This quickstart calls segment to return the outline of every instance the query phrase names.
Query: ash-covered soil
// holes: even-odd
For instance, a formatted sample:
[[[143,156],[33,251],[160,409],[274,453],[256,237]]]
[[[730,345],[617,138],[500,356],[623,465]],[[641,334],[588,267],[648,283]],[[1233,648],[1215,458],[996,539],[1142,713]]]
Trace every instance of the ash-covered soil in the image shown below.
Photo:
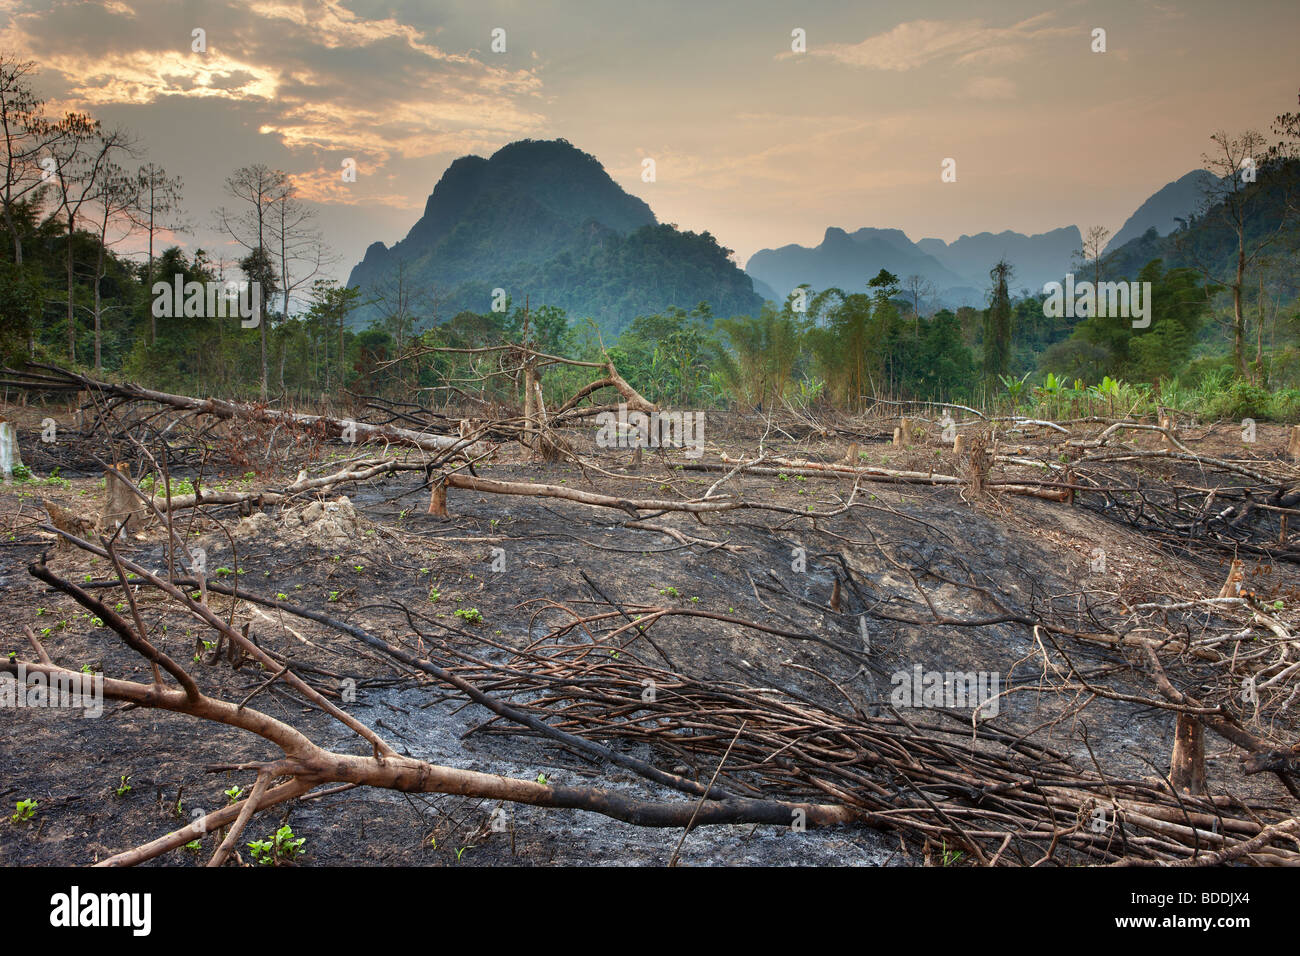
[[[558,499],[449,491],[450,520],[429,517],[423,474],[406,472],[241,515],[233,508],[214,508],[200,521],[181,512],[176,525],[205,555],[210,580],[324,612],[417,652],[410,617],[509,649],[538,639],[554,624],[531,603],[543,598],[588,614],[614,605],[678,606],[715,612],[806,636],[803,640],[696,617],[664,617],[635,653],[693,677],[775,688],[825,706],[876,714],[902,672],[985,672],[1001,678],[998,724],[1070,754],[1081,765],[1117,777],[1154,779],[1167,772],[1175,722],[1172,713],[1059,686],[1033,629],[1012,621],[971,626],[890,620],[1049,614],[1083,624],[1102,596],[1126,602],[1217,594],[1232,555],[1181,547],[1090,508],[1009,495],[970,499],[962,488],[863,482],[853,506],[827,518],[802,515],[842,510],[853,483],[831,477],[733,476],[725,489],[789,511],[740,510],[697,518],[674,511],[642,520],[689,537],[626,526],[626,514]],[[252,785],[252,772],[208,769],[279,756],[261,738],[183,716],[108,704],[97,720],[50,709],[2,708],[0,864],[88,864],[146,842],[224,803],[229,787]],[[264,838],[285,821],[306,841],[305,865],[665,865],[683,832],[639,828],[592,813],[513,806],[462,798],[353,789],[289,803],[254,818],[245,839]],[[256,642],[405,753],[434,762],[526,779],[620,789],[649,800],[688,799],[520,730],[330,627],[210,593],[211,607],[249,627]],[[44,553],[53,571],[77,583],[107,580],[108,562],[55,543],[40,529],[42,497],[80,514],[97,514],[105,489],[92,460],[23,440],[24,456],[39,479],[58,461],[67,482],[8,484],[0,488],[0,652],[30,660],[29,626],[57,664],[147,682],[148,667],[69,598],[46,588],[25,570]],[[894,835],[858,825],[800,832],[773,826],[699,827],[682,840],[680,862],[687,865],[919,864],[923,855]],[[478,472],[488,478],[549,483],[634,498],[699,497],[723,474],[678,469],[691,459],[650,455],[635,469],[629,453],[594,448],[594,428],[565,432],[606,474],[572,464],[535,463],[511,446]],[[154,639],[214,694],[239,701],[265,683],[262,671],[216,656],[203,626],[138,589],[142,615]],[[334,749],[366,754],[367,745],[326,715],[274,683],[249,703]],[[1269,775],[1244,776],[1224,741],[1209,738],[1210,789],[1263,800],[1287,799]],[[1080,643],[1069,649],[1077,666],[1122,693],[1150,694],[1121,649]],[[862,463],[952,473],[959,466],[937,442],[906,449],[865,441]],[[1293,564],[1252,559],[1246,572],[1263,599],[1294,602],[1299,578]],[[845,440],[766,436],[766,454],[835,462],[844,454]],[[291,482],[297,466],[209,475],[206,487],[275,488]],[[123,553],[147,568],[165,569],[165,530],[151,525],[124,543]],[[717,766],[690,766],[642,744],[618,744],[641,759],[707,784]],[[711,440],[731,455],[752,454],[759,432],[753,421],[739,421]],[[169,853],[152,865],[202,865],[218,844],[210,835],[197,850]],[[1282,432],[1261,425],[1258,453],[1275,454]],[[16,800],[39,804],[31,820],[8,822]],[[842,648],[866,649],[872,664],[864,671]],[[836,578],[853,581],[831,607]],[[357,450],[325,446],[338,461]],[[317,474],[337,467],[320,459]]]

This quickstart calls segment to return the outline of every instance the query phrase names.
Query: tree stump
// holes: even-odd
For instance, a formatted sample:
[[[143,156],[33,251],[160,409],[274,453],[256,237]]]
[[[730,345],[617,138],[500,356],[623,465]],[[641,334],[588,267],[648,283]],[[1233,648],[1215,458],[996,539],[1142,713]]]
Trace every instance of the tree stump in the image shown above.
[[[0,421],[0,471],[6,481],[12,480],[14,469],[23,465],[16,431],[12,422],[6,421]]]
[[[990,464],[987,435],[980,434],[972,437],[969,443],[969,448],[967,470],[968,489],[971,496],[977,499],[983,496],[984,490],[984,483],[988,475]]]
[[[143,522],[146,511],[144,505],[129,487],[111,474],[114,469],[130,481],[130,465],[126,463],[115,463],[113,468],[105,471],[106,495],[102,513],[101,528],[110,533],[120,525],[126,525],[128,532],[138,529]]]
[[[954,438],[953,453],[959,459],[968,452],[968,445],[967,438],[964,434],[959,434]]]
[[[1242,560],[1234,559],[1231,563],[1228,577],[1220,591],[1218,598],[1239,597],[1244,577],[1243,570],[1244,566]]]
[[[1177,792],[1193,796],[1201,795],[1205,789],[1206,780],[1204,750],[1204,730],[1200,720],[1194,716],[1180,713],[1177,720],[1170,770],[1170,782]]]
[[[439,478],[432,485],[428,513],[437,517],[446,519],[450,517],[446,507],[447,491],[445,482]]]
[[[1177,424],[1176,419],[1169,415],[1162,415],[1159,420],[1159,425],[1164,431],[1161,437],[1161,447],[1166,450],[1175,450],[1175,445],[1172,436],[1175,436],[1177,431]]]
[[[860,446],[858,442],[851,442],[848,447],[843,458],[839,463],[847,465],[855,465],[859,462]]]
[[[1291,427],[1289,435],[1288,449],[1288,455],[1293,463],[1300,463],[1300,425],[1296,425]]]

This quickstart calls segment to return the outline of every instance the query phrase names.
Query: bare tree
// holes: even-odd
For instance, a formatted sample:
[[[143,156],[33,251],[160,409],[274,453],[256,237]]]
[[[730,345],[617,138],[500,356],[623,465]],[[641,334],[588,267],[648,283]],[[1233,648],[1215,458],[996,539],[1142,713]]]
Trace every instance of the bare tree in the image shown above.
[[[914,331],[919,337],[919,327],[921,315],[920,303],[926,299],[931,299],[937,295],[937,287],[928,279],[918,274],[913,274],[906,277],[904,281],[904,290],[912,300],[914,319]]]
[[[280,289],[282,296],[284,319],[289,317],[291,299],[298,290],[306,287],[321,274],[323,268],[333,262],[332,257],[327,256],[323,238],[319,230],[314,227],[315,213],[296,198],[294,188],[290,183],[279,200],[268,209],[268,230],[274,248],[273,255],[278,260]]]
[[[375,284],[372,290],[374,295],[373,304],[378,306],[383,327],[394,336],[398,355],[403,353],[408,331],[414,332],[420,310],[432,310],[434,306],[429,295],[418,289],[412,281],[406,263],[399,259],[396,267],[385,280]]]
[[[1073,259],[1082,268],[1092,267],[1094,288],[1100,285],[1105,256],[1104,253],[1111,231],[1103,226],[1095,225],[1089,228],[1083,238],[1081,248],[1074,252]]]
[[[258,275],[267,274],[270,257],[266,250],[270,210],[284,199],[289,188],[288,176],[281,170],[273,170],[261,163],[237,169],[226,181],[225,187],[228,194],[243,204],[243,208],[234,212],[222,208],[217,210],[217,216],[224,231],[249,252]],[[268,393],[268,330],[269,317],[264,311],[259,324],[261,355],[260,398],[266,400]],[[264,296],[271,290],[263,289]]]
[[[1276,227],[1257,235],[1254,228],[1261,208],[1267,203],[1267,198],[1254,184],[1257,164],[1262,164],[1266,156],[1266,139],[1257,131],[1247,131],[1234,138],[1220,130],[1210,136],[1215,147],[1210,154],[1203,154],[1203,164],[1215,177],[1206,186],[1201,216],[1205,221],[1225,228],[1233,237],[1235,248],[1231,264],[1226,270],[1211,261],[1206,261],[1183,233],[1178,233],[1180,247],[1203,275],[1231,291],[1233,303],[1233,333],[1234,363],[1238,376],[1246,376],[1246,334],[1243,298],[1247,273],[1283,233],[1288,219],[1286,204],[1280,208]]]
[[[114,167],[113,158],[118,152],[130,153],[134,146],[124,132],[116,130],[105,132],[98,121],[85,114],[70,113],[57,125],[58,137],[51,145],[53,181],[56,199],[56,214],[62,214],[66,227],[67,326],[69,361],[76,362],[75,289],[74,253],[76,228],[81,211],[94,202],[110,169]]]
[[[146,266],[145,287],[151,290],[153,283],[154,241],[157,230],[179,228],[179,221],[165,217],[179,213],[182,185],[181,177],[169,177],[162,168],[150,163],[139,169],[136,179],[138,200],[133,207],[137,224],[148,232],[148,261]],[[157,320],[150,309],[150,346],[156,342]]]
[[[35,200],[49,177],[41,165],[42,158],[49,158],[48,149],[61,135],[60,127],[45,120],[42,101],[34,95],[29,78],[37,72],[35,62],[18,59],[9,54],[0,53],[0,212],[13,244],[15,265],[23,264],[22,229],[18,214],[22,204]]]
[[[92,195],[95,214],[87,217],[87,222],[95,227],[98,241],[93,284],[94,367],[97,373],[102,370],[102,310],[101,282],[106,273],[108,249],[130,235],[136,226],[132,213],[137,208],[140,191],[139,179],[129,174],[115,163],[107,162],[103,168],[95,191]]]

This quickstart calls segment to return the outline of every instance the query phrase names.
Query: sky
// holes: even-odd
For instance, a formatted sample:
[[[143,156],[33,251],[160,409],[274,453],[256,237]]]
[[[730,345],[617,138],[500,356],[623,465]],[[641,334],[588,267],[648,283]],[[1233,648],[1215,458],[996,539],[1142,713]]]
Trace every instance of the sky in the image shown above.
[[[1233,4],[1142,0],[970,3],[965,0],[910,0],[906,3],[629,0],[534,2],[394,0],[101,0],[0,0],[0,49],[38,62],[35,85],[50,111],[83,110],[136,136],[141,157],[183,178],[186,228],[174,241],[233,262],[241,254],[215,225],[225,179],[238,167],[260,162],[286,171],[313,208],[336,262],[330,273],[343,280],[372,241],[396,242],[414,225],[442,172],[459,155],[489,154],[517,138],[564,138],[598,158],[617,183],[649,204],[661,221],[712,234],[743,263],[759,248],[818,243],[828,226],[900,228],[913,240],[1009,229],[1034,234],[1068,225],[1118,227],[1151,193],[1201,164],[1213,131],[1267,130],[1274,115],[1296,109],[1300,5],[1293,0],[1240,0]],[[643,159],[655,160],[655,181],[642,181]],[[343,181],[343,162],[356,161],[356,182]],[[954,159],[955,182],[941,180],[945,159]],[[1104,30],[1105,52],[1095,52],[1097,30]]]

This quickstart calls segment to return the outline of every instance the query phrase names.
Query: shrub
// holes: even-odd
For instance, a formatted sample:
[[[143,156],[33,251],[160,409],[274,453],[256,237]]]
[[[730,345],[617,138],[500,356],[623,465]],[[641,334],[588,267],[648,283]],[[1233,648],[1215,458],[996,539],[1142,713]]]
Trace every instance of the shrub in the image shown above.
[[[1216,392],[1204,391],[1203,396],[1205,416],[1212,419],[1239,420],[1246,418],[1269,418],[1271,396],[1267,390],[1256,384],[1237,378],[1225,388]]]
[[[1295,424],[1300,422],[1300,389],[1294,388],[1286,388],[1276,391],[1273,396],[1270,417],[1276,420]]]

